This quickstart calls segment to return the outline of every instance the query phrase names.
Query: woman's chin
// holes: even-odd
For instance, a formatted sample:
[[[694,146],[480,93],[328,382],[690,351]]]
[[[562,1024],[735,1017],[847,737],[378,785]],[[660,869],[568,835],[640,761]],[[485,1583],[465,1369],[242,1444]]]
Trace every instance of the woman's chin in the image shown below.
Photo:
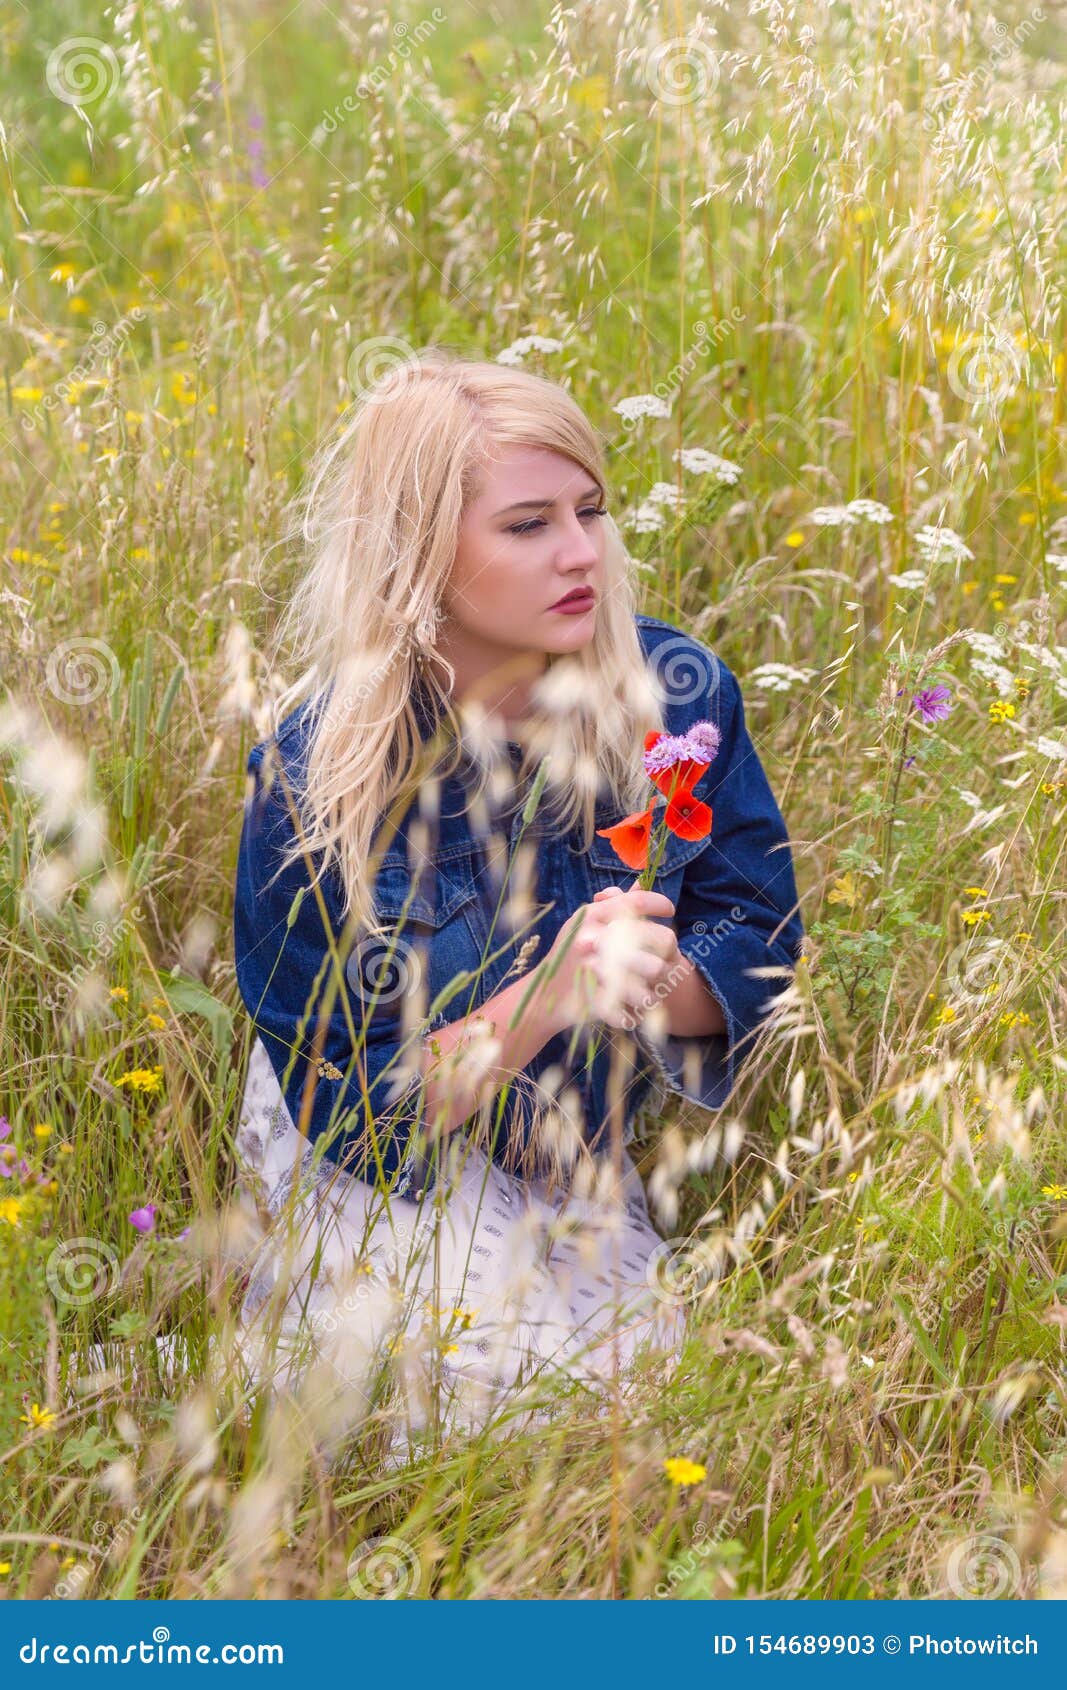
[[[545,647],[549,652],[561,654],[578,650],[590,644],[594,636],[596,624],[596,613],[594,609],[586,614],[567,617],[552,612],[548,620],[556,625],[548,628],[545,637]]]

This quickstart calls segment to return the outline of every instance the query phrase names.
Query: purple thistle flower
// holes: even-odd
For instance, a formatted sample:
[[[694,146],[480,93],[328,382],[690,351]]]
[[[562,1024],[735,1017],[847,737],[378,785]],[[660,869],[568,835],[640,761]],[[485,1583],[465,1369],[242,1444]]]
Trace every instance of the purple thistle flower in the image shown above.
[[[923,691],[913,697],[912,702],[914,708],[925,722],[934,722],[944,719],[952,709],[950,688],[942,684]]]
[[[0,1141],[4,1140],[10,1135],[11,1129],[10,1124],[6,1117],[0,1116]]]
[[[138,1231],[145,1234],[152,1232],[155,1226],[156,1205],[148,1204],[143,1207],[133,1210],[128,1217],[129,1223]]]
[[[683,737],[688,749],[688,755],[698,762],[710,763],[718,752],[721,742],[721,732],[715,724],[709,721],[701,721],[693,724]]]
[[[694,723],[683,735],[665,735],[650,749],[643,753],[644,768],[648,774],[655,775],[685,762],[711,763],[721,744],[721,733],[717,726],[708,720]]]
[[[691,755],[686,738],[682,736],[664,735],[649,749],[643,753],[643,762],[646,772],[651,775],[660,773],[671,768]]]

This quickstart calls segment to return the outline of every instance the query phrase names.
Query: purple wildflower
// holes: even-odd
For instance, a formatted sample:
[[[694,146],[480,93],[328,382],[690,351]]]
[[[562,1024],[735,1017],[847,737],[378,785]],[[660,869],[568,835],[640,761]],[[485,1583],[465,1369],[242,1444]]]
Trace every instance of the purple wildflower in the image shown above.
[[[685,737],[679,736],[663,735],[652,747],[643,753],[644,768],[649,775],[655,775],[673,767],[679,762],[688,758],[690,754]]]
[[[694,761],[709,763],[713,760],[719,749],[721,741],[720,729],[711,721],[701,721],[694,724],[683,737],[688,749],[688,754]]]
[[[664,735],[643,755],[644,768],[648,774],[653,776],[684,762],[710,763],[718,751],[721,740],[720,730],[710,720],[694,723],[682,736]]]
[[[155,1229],[156,1205],[148,1204],[131,1212],[128,1217],[129,1223],[139,1232],[147,1234]]]
[[[6,1117],[0,1116],[0,1141],[4,1140],[10,1135],[11,1127],[9,1122]]]
[[[258,188],[266,187],[271,179],[260,163],[264,153],[263,141],[257,138],[250,139],[247,150],[249,158],[253,161],[250,172],[252,182]],[[257,110],[253,110],[248,117],[249,128],[255,132],[263,128],[263,116]]]
[[[934,722],[944,719],[952,709],[950,688],[942,684],[923,691],[913,697],[912,702],[913,706],[925,722]]]

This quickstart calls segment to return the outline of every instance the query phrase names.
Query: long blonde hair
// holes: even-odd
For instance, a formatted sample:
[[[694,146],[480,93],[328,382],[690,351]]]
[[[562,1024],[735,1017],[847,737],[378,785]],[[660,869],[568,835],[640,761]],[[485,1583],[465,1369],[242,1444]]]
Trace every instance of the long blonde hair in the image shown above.
[[[311,464],[293,530],[309,548],[310,561],[278,626],[277,650],[292,639],[300,674],[275,700],[272,733],[295,705],[310,696],[306,776],[297,794],[301,835],[285,860],[321,852],[320,874],[334,861],[344,888],[346,918],[372,930],[378,927],[370,875],[372,838],[381,820],[425,779],[425,745],[412,700],[417,682],[431,701],[432,755],[451,741],[458,756],[470,733],[430,670],[444,591],[455,559],[460,520],[488,457],[506,443],[543,447],[563,454],[589,473],[606,498],[606,478],[597,434],[576,401],[559,385],[519,368],[463,359],[434,347],[391,370],[368,392]],[[524,757],[520,778],[548,755],[543,796],[564,831],[581,821],[586,847],[593,837],[595,797],[605,784],[624,815],[648,790],[640,759],[645,732],[663,726],[659,694],[646,666],[633,618],[637,600],[634,566],[611,514],[602,519],[606,530],[604,581],[593,638],[580,653],[550,658],[534,692],[534,718],[522,726]]]

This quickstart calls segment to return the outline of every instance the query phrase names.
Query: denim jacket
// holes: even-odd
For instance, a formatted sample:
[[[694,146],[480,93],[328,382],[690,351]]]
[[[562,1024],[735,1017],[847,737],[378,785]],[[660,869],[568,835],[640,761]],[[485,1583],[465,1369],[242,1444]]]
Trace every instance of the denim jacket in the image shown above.
[[[420,808],[414,799],[381,855],[373,896],[383,926],[398,933],[394,946],[367,935],[332,970],[328,958],[341,933],[343,900],[335,864],[311,888],[300,860],[277,876],[277,851],[293,838],[293,822],[280,780],[263,778],[267,744],[295,794],[301,782],[309,700],[286,717],[275,736],[252,747],[236,877],[234,935],[236,974],[243,1001],[272,1062],[290,1115],[298,1122],[306,1085],[314,1081],[307,1134],[333,1162],[399,1195],[424,1182],[425,1166],[411,1137],[420,1117],[411,1052],[432,1028],[470,1013],[498,991],[524,941],[536,933],[539,944],[526,968],[543,958],[566,919],[601,888],[634,883],[606,838],[595,837],[588,851],[536,811],[525,822],[519,805],[510,821],[509,852],[521,836],[535,844],[536,920],[512,936],[507,926],[507,900],[487,869],[487,835],[473,825],[462,769],[442,779],[430,858],[417,859],[408,834]],[[697,841],[669,835],[654,886],[674,902],[679,949],[694,964],[723,1011],[725,1033],[652,1040],[644,1028],[631,1039],[597,1022],[601,1043],[593,1055],[568,1032],[553,1036],[510,1086],[492,1156],[503,1164],[509,1139],[529,1132],[531,1083],[556,1063],[581,1101],[581,1135],[595,1157],[610,1153],[610,1111],[621,1111],[624,1142],[657,1083],[712,1111],[725,1103],[768,1009],[801,954],[803,929],[786,826],[748,732],[737,679],[708,646],[658,618],[635,617],[643,652],[665,688],[664,729],[678,735],[698,720],[713,720],[721,732],[720,748],[694,790],[714,810],[711,834]],[[477,978],[412,1032],[405,989],[424,968],[427,1007],[465,970]],[[597,800],[597,828],[622,819],[606,788]],[[323,1037],[319,1007],[333,972],[335,994]],[[774,966],[787,971],[776,978],[749,972]],[[342,993],[358,1035],[354,1051]],[[620,1095],[619,1045],[627,1058]],[[514,767],[521,751],[508,745]]]

